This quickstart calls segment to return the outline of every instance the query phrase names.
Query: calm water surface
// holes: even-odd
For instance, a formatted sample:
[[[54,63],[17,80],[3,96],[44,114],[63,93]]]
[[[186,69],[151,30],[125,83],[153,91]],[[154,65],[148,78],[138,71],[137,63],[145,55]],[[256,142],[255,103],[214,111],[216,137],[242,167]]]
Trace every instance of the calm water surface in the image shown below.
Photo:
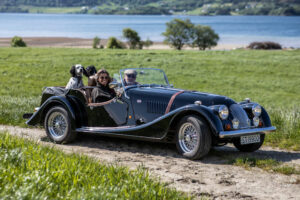
[[[42,36],[56,37],[60,36],[67,37],[71,37],[92,38],[96,36],[103,38],[107,38],[113,36],[121,38],[123,28],[129,27],[137,31],[144,40],[148,38],[154,41],[163,41],[164,37],[160,34],[165,31],[166,26],[165,23],[175,18],[179,18],[184,19],[189,18],[193,23],[211,26],[220,36],[220,43],[225,44],[247,44],[253,41],[274,41],[279,43],[286,47],[300,47],[300,17],[272,16],[175,16],[131,15],[96,15],[50,14],[8,14],[2,13],[0,16],[0,37],[12,37],[16,35],[25,37]]]

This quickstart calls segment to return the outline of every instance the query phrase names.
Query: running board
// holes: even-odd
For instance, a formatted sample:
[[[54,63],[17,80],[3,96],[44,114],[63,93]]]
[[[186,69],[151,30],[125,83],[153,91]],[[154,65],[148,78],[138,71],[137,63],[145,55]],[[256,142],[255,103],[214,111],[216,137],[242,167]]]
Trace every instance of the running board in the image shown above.
[[[76,132],[87,133],[92,133],[101,135],[106,136],[118,137],[123,138],[140,140],[155,141],[160,141],[164,138],[159,138],[142,136],[136,135],[128,134],[129,132],[138,130],[142,128],[141,125],[139,126],[129,126],[111,127],[84,127],[78,128],[77,127]]]

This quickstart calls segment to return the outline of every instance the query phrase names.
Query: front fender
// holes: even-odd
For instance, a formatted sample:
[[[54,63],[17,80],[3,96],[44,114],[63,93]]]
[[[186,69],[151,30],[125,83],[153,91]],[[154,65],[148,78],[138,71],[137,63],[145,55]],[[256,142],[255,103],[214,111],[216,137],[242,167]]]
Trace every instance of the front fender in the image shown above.
[[[261,113],[261,117],[264,123],[264,127],[271,127],[272,125],[269,115],[263,106],[259,104],[261,107],[262,111]],[[259,103],[253,102],[248,103],[240,102],[240,106],[241,104],[243,108],[246,109],[251,110],[251,109],[253,105],[253,104],[257,104]]]
[[[43,122],[46,114],[48,110],[54,106],[61,106],[65,108],[68,113],[68,114],[70,118],[72,131],[76,129],[76,121],[75,112],[70,102],[63,96],[53,96],[49,98],[40,106],[40,107],[38,111],[34,113],[31,117],[26,123],[28,125],[34,126],[37,125],[43,125]]]
[[[189,104],[191,105],[187,105],[182,109],[176,109],[178,112],[175,114],[171,120],[170,126],[177,124],[182,117],[189,114],[195,114],[204,118],[207,122],[211,129],[213,134],[218,137],[218,133],[222,131],[223,131],[223,126],[221,121],[219,117],[216,114],[215,115],[211,109],[205,106],[201,105]]]

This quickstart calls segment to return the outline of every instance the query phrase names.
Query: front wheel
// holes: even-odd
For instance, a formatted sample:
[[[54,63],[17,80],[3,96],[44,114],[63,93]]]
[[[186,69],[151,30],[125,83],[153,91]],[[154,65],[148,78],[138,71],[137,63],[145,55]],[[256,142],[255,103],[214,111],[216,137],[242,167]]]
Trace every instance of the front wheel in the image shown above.
[[[182,118],[177,128],[176,141],[176,145],[179,152],[185,157],[194,160],[199,159],[207,155],[210,150],[212,141],[211,136],[210,130],[205,120],[202,118],[198,116],[194,115],[189,115]]]
[[[66,143],[70,142],[74,140],[76,136],[76,133],[71,130],[71,126],[70,119],[68,115],[68,113],[63,107],[59,106],[55,106],[48,111],[45,118],[44,125],[47,135],[50,139],[52,141],[56,143]]]
[[[265,135],[266,134],[260,134],[260,141],[259,143],[255,143],[243,145],[240,142],[240,138],[235,139],[233,142],[234,145],[239,151],[244,152],[253,152],[259,149],[262,145],[264,141]]]

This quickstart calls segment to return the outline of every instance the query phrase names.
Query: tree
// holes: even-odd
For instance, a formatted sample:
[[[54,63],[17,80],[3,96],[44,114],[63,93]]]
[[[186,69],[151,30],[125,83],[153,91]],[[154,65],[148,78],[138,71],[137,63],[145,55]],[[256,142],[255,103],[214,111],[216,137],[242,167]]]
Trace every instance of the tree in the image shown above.
[[[211,49],[210,48],[217,45],[219,38],[218,34],[216,34],[212,28],[208,26],[197,25],[193,27],[193,41],[192,46],[194,47],[198,47],[200,51],[201,50],[205,50],[207,48]]]
[[[167,23],[166,24],[167,27],[165,32],[162,33],[162,35],[166,37],[164,41],[165,43],[169,44],[174,47],[178,50],[181,50],[184,44],[191,44],[192,40],[192,33],[193,25],[189,19],[184,20],[178,19],[173,19],[173,20]]]
[[[21,37],[15,36],[14,36],[11,41],[11,47],[26,47],[27,45],[26,44]]]
[[[130,49],[138,49],[136,48],[142,49],[143,45],[141,41],[141,39],[137,32],[136,31],[129,28],[125,28],[124,30],[123,28],[123,37],[125,37],[127,39],[129,46]]]

